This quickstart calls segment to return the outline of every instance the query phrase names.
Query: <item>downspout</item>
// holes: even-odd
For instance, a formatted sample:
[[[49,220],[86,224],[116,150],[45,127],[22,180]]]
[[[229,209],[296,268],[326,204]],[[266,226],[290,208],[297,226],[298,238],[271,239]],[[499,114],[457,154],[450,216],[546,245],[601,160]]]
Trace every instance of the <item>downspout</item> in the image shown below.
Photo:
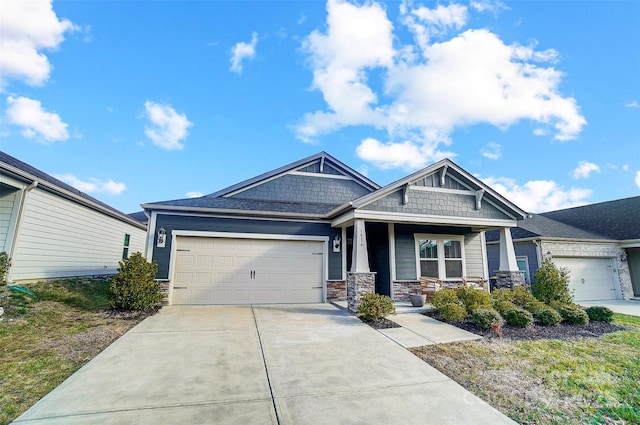
[[[9,254],[9,258],[14,258],[19,232],[20,227],[25,203],[26,203],[27,194],[32,190],[38,186],[38,181],[33,181],[30,185],[26,187],[23,191],[18,208],[18,212],[16,220],[15,228]],[[11,269],[10,267],[7,279],[10,283],[11,280]]]
[[[541,265],[542,261],[542,255],[541,240],[533,240],[533,242],[536,247],[536,253],[538,265],[538,269]]]

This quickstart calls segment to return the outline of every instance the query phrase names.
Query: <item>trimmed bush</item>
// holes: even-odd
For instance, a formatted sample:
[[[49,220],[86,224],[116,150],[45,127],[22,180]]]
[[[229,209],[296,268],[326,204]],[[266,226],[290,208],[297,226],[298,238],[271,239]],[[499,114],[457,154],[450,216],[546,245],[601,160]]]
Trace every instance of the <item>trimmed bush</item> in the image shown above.
[[[358,309],[358,316],[367,321],[376,321],[381,319],[387,315],[396,313],[394,304],[390,297],[373,293],[367,293],[362,296]]]
[[[435,292],[435,293],[431,300],[431,304],[435,310],[440,310],[443,305],[450,304],[459,304],[459,299],[456,290],[449,288],[443,288]]]
[[[609,323],[613,320],[613,316],[614,312],[610,309],[604,306],[591,306],[593,307],[588,307],[585,311],[591,321],[604,322]]]
[[[549,259],[545,259],[542,263],[541,267],[537,270],[534,276],[534,280],[532,286],[532,292],[536,298],[546,304],[550,305],[555,302],[562,304],[572,304],[572,296],[569,289],[569,279],[570,277],[568,268],[559,268]]]
[[[452,303],[448,303],[450,304],[445,304],[441,306],[439,310],[442,317],[446,322],[459,322],[463,321],[467,314],[465,307],[458,304]]]
[[[496,311],[498,311],[504,318],[504,315],[505,311],[516,308],[520,308],[512,302],[508,301],[494,301],[493,306]]]
[[[471,320],[478,326],[483,329],[487,329],[491,328],[493,322],[502,322],[503,320],[500,314],[496,310],[489,308],[478,308],[473,312],[471,316]]]
[[[511,326],[525,328],[530,326],[533,322],[533,317],[531,313],[519,307],[511,308],[504,311],[503,316],[506,322]]]
[[[589,317],[587,313],[578,306],[574,304],[570,304],[568,305],[561,306],[558,310],[564,321],[565,321],[571,324],[580,324],[584,325],[589,323]]]
[[[463,305],[466,309],[467,313],[469,314],[473,313],[476,309],[481,308],[490,308],[492,304],[492,299],[491,295],[487,292],[483,290],[470,287],[462,287],[457,290],[457,296],[459,300]]]
[[[131,255],[128,259],[119,262],[120,267],[117,274],[111,281],[109,293],[112,307],[125,310],[149,310],[155,307],[162,301],[163,297],[160,292],[159,285],[154,281],[157,271],[157,262],[150,263],[138,252]]]
[[[514,295],[513,291],[507,288],[502,288],[498,289],[495,289],[491,294],[495,304],[495,302],[509,302],[513,303],[514,299]]]
[[[562,317],[559,312],[554,309],[550,307],[547,307],[537,312],[536,317],[537,321],[542,325],[547,326],[556,326],[562,321]]]

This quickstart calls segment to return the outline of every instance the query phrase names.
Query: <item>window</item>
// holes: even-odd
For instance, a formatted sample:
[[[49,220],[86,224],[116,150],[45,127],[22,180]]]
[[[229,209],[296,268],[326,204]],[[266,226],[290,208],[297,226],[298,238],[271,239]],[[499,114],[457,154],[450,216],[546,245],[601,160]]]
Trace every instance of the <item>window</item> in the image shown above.
[[[440,279],[455,278],[461,278],[464,274],[465,267],[464,263],[463,242],[463,236],[439,235],[422,235],[415,235],[418,257],[418,268],[420,276],[436,277]]]
[[[129,234],[125,234],[124,242],[124,246],[123,250],[122,259],[125,260],[128,258],[129,248],[130,240],[130,236]]]
[[[518,267],[519,270],[524,272],[524,275],[526,283],[530,284],[531,283],[529,274],[529,270],[528,257],[526,256],[517,256],[516,259]]]

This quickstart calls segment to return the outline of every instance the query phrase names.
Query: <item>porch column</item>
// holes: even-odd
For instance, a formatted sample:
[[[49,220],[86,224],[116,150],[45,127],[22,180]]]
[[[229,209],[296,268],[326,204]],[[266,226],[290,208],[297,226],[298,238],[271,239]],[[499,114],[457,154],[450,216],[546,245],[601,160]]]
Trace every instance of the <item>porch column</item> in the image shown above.
[[[354,223],[352,262],[351,270],[347,274],[347,302],[349,310],[353,311],[357,311],[362,296],[367,293],[375,293],[375,274],[370,271],[365,225],[364,220],[357,219]]]
[[[514,247],[509,228],[500,228],[500,263],[499,270],[496,275],[496,281],[494,289],[503,288],[512,288],[517,285],[527,285],[524,276],[524,272],[520,271],[518,267]]]
[[[352,261],[351,272],[358,273],[366,273],[370,272],[365,225],[364,220],[355,220],[354,227]]]

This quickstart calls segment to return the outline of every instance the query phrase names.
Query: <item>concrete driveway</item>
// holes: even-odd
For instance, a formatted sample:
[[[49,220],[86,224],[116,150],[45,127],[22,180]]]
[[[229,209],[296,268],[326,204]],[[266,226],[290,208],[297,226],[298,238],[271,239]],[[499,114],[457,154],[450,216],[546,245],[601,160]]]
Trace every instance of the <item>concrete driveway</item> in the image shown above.
[[[16,424],[274,424],[498,424],[515,423],[380,333],[363,324],[356,318],[328,304],[291,306],[166,307],[127,333],[16,420]]]
[[[636,316],[640,316],[640,300],[608,300],[606,301],[582,301],[577,303],[585,307],[594,306],[604,306],[609,308],[613,311],[617,313],[631,315]]]

